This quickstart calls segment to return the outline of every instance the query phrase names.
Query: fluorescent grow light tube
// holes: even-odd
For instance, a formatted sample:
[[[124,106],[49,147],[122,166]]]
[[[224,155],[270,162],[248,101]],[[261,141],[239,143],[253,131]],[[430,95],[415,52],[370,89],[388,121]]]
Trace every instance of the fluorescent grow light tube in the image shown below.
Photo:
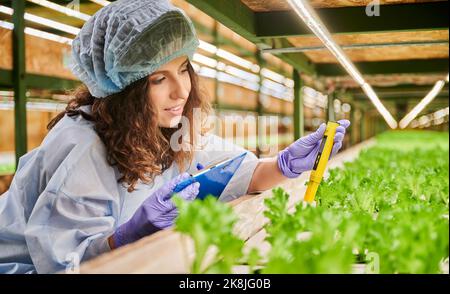
[[[258,82],[260,81],[260,77],[259,76],[237,68],[232,66],[226,66],[225,71],[226,72],[233,75],[245,80],[247,80],[251,82]]]
[[[331,35],[327,29],[308,2],[304,0],[287,0],[287,1],[293,9],[310,29],[324,44],[336,58],[354,80],[359,84],[380,113],[391,128],[397,128],[397,123],[390,113],[381,102],[378,97],[369,84],[367,84],[362,75],[342,49],[333,39]]]
[[[265,68],[264,67],[261,71],[261,74],[265,77],[272,80],[277,82],[281,84],[283,84],[285,81],[285,77],[277,73]]]
[[[111,3],[110,1],[102,0],[90,0],[90,1],[102,6],[106,6],[110,4]]]
[[[223,58],[235,64],[250,70],[254,72],[259,72],[260,69],[258,65],[254,64],[251,62],[242,58],[222,49],[218,49],[216,53],[219,57]]]
[[[385,107],[380,100],[377,95],[369,84],[366,83],[362,85],[362,89],[372,102],[378,111],[383,117],[389,126],[393,129],[397,128],[398,124],[391,114]]]
[[[25,20],[44,25],[51,28],[57,29],[61,31],[75,35],[79,33],[80,29],[79,28],[68,25],[58,22],[45,18],[28,13],[25,13],[24,16]],[[0,6],[0,13],[3,13],[9,15],[13,15],[14,10],[11,8],[1,5]]]
[[[314,10],[306,1],[302,0],[288,0],[288,2],[294,10],[306,24],[311,30],[324,44],[337,59],[357,83],[361,86],[365,83],[364,79],[359,71],[349,59],[346,55],[341,48],[332,38],[330,34],[325,26],[317,15]]]
[[[218,56],[230,62],[239,66],[247,69],[255,73],[259,73],[260,71],[263,76],[284,85],[289,88],[294,88],[294,81],[284,76],[265,68],[261,69],[258,65],[251,62],[233,54],[225,50],[217,48],[217,47],[207,42],[200,40],[199,48],[204,51]],[[208,59],[207,64],[204,62],[202,62],[198,59],[196,61],[211,67],[215,67],[218,71],[225,71],[229,73],[237,76],[246,80],[250,80],[252,82],[259,81],[259,77],[257,78],[254,74],[247,72],[241,70],[231,66],[227,66],[227,65],[221,62],[217,62],[217,66],[214,66],[215,62],[211,61],[214,59],[208,57],[204,57],[204,55],[199,54],[204,61]]]
[[[441,109],[437,111],[433,114],[434,118],[435,119],[439,119],[444,118],[444,117],[449,115],[449,107],[447,107],[442,109]]]
[[[212,54],[216,54],[217,52],[217,47],[204,41],[200,40],[199,39],[200,46],[199,44],[199,48],[207,52]]]
[[[436,96],[440,93],[443,88],[445,84],[445,80],[438,80],[440,81],[436,82],[434,86],[430,92],[411,110],[400,122],[400,128],[404,129],[405,128],[409,125],[412,120],[417,117],[418,114],[432,101],[433,101]]]
[[[78,18],[82,20],[87,21],[90,17],[90,15],[71,9],[61,5],[59,5],[50,1],[44,0],[26,0],[28,1],[41,6],[54,10],[72,17]]]
[[[217,66],[217,62],[216,60],[203,55],[198,53],[195,53],[193,57],[193,60],[198,63],[200,63],[204,65],[208,66],[212,68],[214,68]]]
[[[32,28],[28,27],[26,27],[24,31],[26,34],[31,35],[45,39],[51,40],[54,41],[65,44],[71,45],[73,40],[69,38],[63,37],[55,34],[49,33]],[[5,29],[13,30],[14,28],[14,24],[6,21],[1,21],[0,19],[0,27],[7,28]]]

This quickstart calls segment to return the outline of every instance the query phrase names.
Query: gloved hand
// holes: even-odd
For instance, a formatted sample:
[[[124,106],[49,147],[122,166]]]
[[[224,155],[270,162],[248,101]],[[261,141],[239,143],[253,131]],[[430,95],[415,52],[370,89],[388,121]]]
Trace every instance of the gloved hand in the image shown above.
[[[189,177],[189,173],[183,173],[162,186],[143,202],[129,221],[121,225],[115,232],[112,237],[116,248],[138,240],[143,237],[154,233],[159,230],[167,228],[173,225],[174,221],[178,214],[178,212],[171,198],[173,194],[173,190],[177,184],[185,180]],[[196,182],[188,186],[178,193],[177,194],[182,198],[188,201],[194,200],[198,194],[200,184]]]
[[[278,166],[283,175],[289,178],[296,178],[303,172],[308,171],[312,169],[322,141],[322,139],[326,129],[326,124],[321,124],[319,128],[313,133],[307,136],[301,138],[282,151],[278,155]],[[342,142],[344,138],[346,130],[350,124],[350,121],[346,120],[341,120],[337,122],[341,125],[336,129],[336,133],[332,150],[330,157],[337,153],[342,146]]]

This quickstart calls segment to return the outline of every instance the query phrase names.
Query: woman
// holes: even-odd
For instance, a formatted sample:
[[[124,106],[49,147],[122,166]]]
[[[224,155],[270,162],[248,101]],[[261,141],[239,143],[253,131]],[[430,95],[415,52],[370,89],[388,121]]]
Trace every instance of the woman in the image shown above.
[[[211,135],[203,135],[194,126],[193,108],[200,109],[201,113],[208,114],[209,106],[199,91],[197,79],[190,62],[199,43],[192,24],[182,11],[162,0],[119,0],[101,9],[86,23],[73,43],[73,71],[85,85],[77,90],[65,111],[57,116],[49,125],[50,131],[40,146],[20,158],[18,169],[8,192],[0,198],[0,273],[51,273],[62,270],[77,256],[82,261],[127,244],[172,225],[178,213],[171,200],[175,185],[188,177],[188,172],[194,172],[196,164],[207,164],[223,158],[240,154],[245,150]],[[251,192],[269,189],[287,178],[295,178],[312,167],[325,128],[323,124],[316,132],[295,142],[275,158],[260,161],[250,152],[219,199],[228,201]],[[194,200],[200,189],[196,182],[178,193],[186,201]],[[341,148],[348,121],[342,121],[336,136],[333,155]],[[184,147],[177,149],[173,146],[173,136],[180,133],[180,123],[184,117],[190,122],[190,126],[175,143]],[[197,144],[197,134],[201,139],[201,145]]]

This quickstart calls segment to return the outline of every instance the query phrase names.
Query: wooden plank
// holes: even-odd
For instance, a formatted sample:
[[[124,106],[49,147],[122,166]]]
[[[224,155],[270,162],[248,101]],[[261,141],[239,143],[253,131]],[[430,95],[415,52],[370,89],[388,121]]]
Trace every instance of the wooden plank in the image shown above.
[[[442,74],[444,77],[448,72],[448,58],[437,58],[435,59],[418,59],[396,60],[372,62],[355,62],[355,66],[365,75],[374,75],[381,74],[385,75],[396,74]],[[340,64],[334,63],[319,63],[315,65],[319,73],[323,76],[337,76],[348,75]]]
[[[46,127],[50,120],[59,113],[55,111],[42,111],[30,110],[28,109],[26,114],[27,118],[27,135],[28,149],[31,150],[39,146],[48,132]],[[0,129],[0,152],[12,152],[14,149],[14,114],[13,110],[0,110],[0,125],[2,126]]]
[[[449,58],[449,44],[445,45],[435,45],[413,46],[408,46],[385,48],[344,49],[350,59],[355,62],[364,62],[387,61],[418,59],[426,59]],[[327,50],[325,49],[320,51],[308,52],[304,53],[315,63],[338,63],[337,59]]]
[[[165,230],[131,244],[112,251],[84,264],[81,268],[80,273],[100,273],[104,274],[121,273],[184,273],[189,271],[188,263],[186,261],[187,252],[192,251],[184,244],[181,234],[169,230]]]
[[[0,54],[0,68],[11,69],[13,68],[13,64],[12,45],[12,31],[0,27],[0,52],[3,54]]]
[[[449,29],[437,29],[435,30],[409,31],[379,32],[371,33],[341,34],[334,34],[333,37],[337,44],[342,45],[389,43],[400,42],[414,42],[437,41],[449,41]],[[310,36],[305,36],[289,37],[288,40],[296,47],[324,46],[321,40],[311,34]]]
[[[192,20],[210,29],[211,30],[213,30],[216,20],[211,17],[200,10],[194,6],[183,0],[171,0],[172,4],[177,7],[182,9]]]
[[[12,45],[13,65],[12,78],[14,95],[15,131],[16,166],[18,165],[20,157],[27,153],[27,134],[26,111],[26,90],[27,88],[25,76],[26,70],[25,42],[25,21],[24,17],[25,13],[25,0],[17,0],[12,3],[12,7],[14,11],[13,16],[14,29],[12,31]]]
[[[1,175],[0,173],[0,196],[2,196],[2,194],[8,190],[13,178],[13,175]]]
[[[25,50],[26,61],[25,65],[27,73],[43,75],[67,79],[76,80],[77,78],[73,75],[68,66],[68,60],[71,50],[69,45],[63,44],[53,41],[29,35],[25,35],[25,41],[26,45]],[[0,52],[3,52],[0,56],[0,69],[6,69],[10,70],[13,68],[12,61],[12,31],[4,28],[0,28]]]
[[[289,4],[284,0],[240,0],[251,9],[256,12],[283,11],[290,10]],[[320,8],[352,7],[353,6],[366,6],[374,0],[312,0],[308,2],[310,2],[313,7]],[[380,5],[399,4],[417,3],[432,2],[437,2],[443,0],[380,0]]]
[[[135,243],[125,246],[86,262],[80,268],[80,273],[188,273],[190,262],[194,255],[194,249],[189,238],[171,230],[165,230],[145,238]],[[239,218],[235,228],[235,233],[242,238],[250,245],[259,246],[265,246],[262,241],[264,233],[259,233],[268,220],[263,215],[265,207],[263,203],[265,199],[272,196],[271,190],[256,196],[246,195],[230,203]],[[305,189],[304,183],[309,177],[309,173],[304,173],[298,179],[285,181],[281,186],[292,196],[289,200],[289,210],[302,199]],[[338,154],[330,160],[328,169],[343,166],[344,162],[354,160],[362,149],[369,147],[374,144],[374,140],[368,140]]]
[[[187,0],[187,1],[211,16],[224,25],[251,42],[259,46],[270,46],[270,42],[267,40],[263,40],[256,36],[257,25],[257,21],[255,17],[255,13],[247,7],[239,0],[215,1]],[[315,73],[314,67],[305,56],[306,55],[300,54],[291,55],[287,54],[280,54],[279,57],[286,62],[307,73],[311,74]],[[289,43],[286,40],[285,43]]]
[[[366,75],[365,78],[367,82],[373,86],[386,87],[390,87],[400,85],[432,85],[439,80],[443,79],[445,77],[441,74],[427,74],[429,75],[421,74],[390,74],[386,75]],[[326,84],[332,84],[336,86],[336,88],[361,88],[351,77],[347,76],[338,76],[336,77],[328,77],[324,78]]]
[[[438,29],[448,29],[449,25],[447,13],[449,6],[448,1],[440,2],[416,4],[404,5],[389,5],[383,6],[379,16],[375,17],[368,17],[364,6],[360,7],[330,8],[326,8],[316,9],[318,15],[323,22],[328,25],[328,28],[331,33],[353,33],[384,32],[407,31],[414,31]],[[305,35],[311,35],[311,31],[307,27],[300,19],[292,9],[287,11],[276,11],[255,13],[257,32],[258,38],[278,38]]]
[[[238,106],[249,109],[255,109],[257,104],[256,99],[256,92],[250,90],[245,88],[230,84],[226,83],[220,83],[218,91],[219,95],[219,103]]]
[[[296,140],[303,136],[305,131],[304,116],[305,118],[304,111],[304,104],[303,87],[303,82],[300,74],[296,69],[293,73],[294,89],[294,117],[293,115],[294,123],[294,136],[295,140]]]

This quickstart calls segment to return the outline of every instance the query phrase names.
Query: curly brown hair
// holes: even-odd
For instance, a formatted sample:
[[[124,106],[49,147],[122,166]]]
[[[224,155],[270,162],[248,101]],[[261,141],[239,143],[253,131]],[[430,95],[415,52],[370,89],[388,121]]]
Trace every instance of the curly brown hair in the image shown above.
[[[69,101],[66,109],[51,120],[47,127],[50,131],[65,115],[72,117],[81,115],[84,119],[93,122],[95,130],[106,147],[108,164],[117,167],[122,176],[117,182],[127,184],[129,193],[134,191],[138,180],[148,183],[152,182],[155,176],[159,175],[175,162],[181,171],[185,168],[185,164],[192,162],[194,148],[174,152],[170,146],[170,137],[180,129],[181,125],[175,128],[163,128],[158,125],[157,113],[148,97],[149,82],[148,76],[133,83],[120,92],[101,99],[94,98],[84,84],[79,87],[72,93],[73,98]],[[209,114],[211,107],[204,92],[200,91],[198,77],[190,63],[187,64],[192,86],[183,114],[189,121],[189,145],[194,146],[194,134],[193,109],[197,108],[201,110],[203,114]],[[81,110],[80,106],[91,105],[93,110],[89,114]],[[186,139],[183,134],[179,142]]]

